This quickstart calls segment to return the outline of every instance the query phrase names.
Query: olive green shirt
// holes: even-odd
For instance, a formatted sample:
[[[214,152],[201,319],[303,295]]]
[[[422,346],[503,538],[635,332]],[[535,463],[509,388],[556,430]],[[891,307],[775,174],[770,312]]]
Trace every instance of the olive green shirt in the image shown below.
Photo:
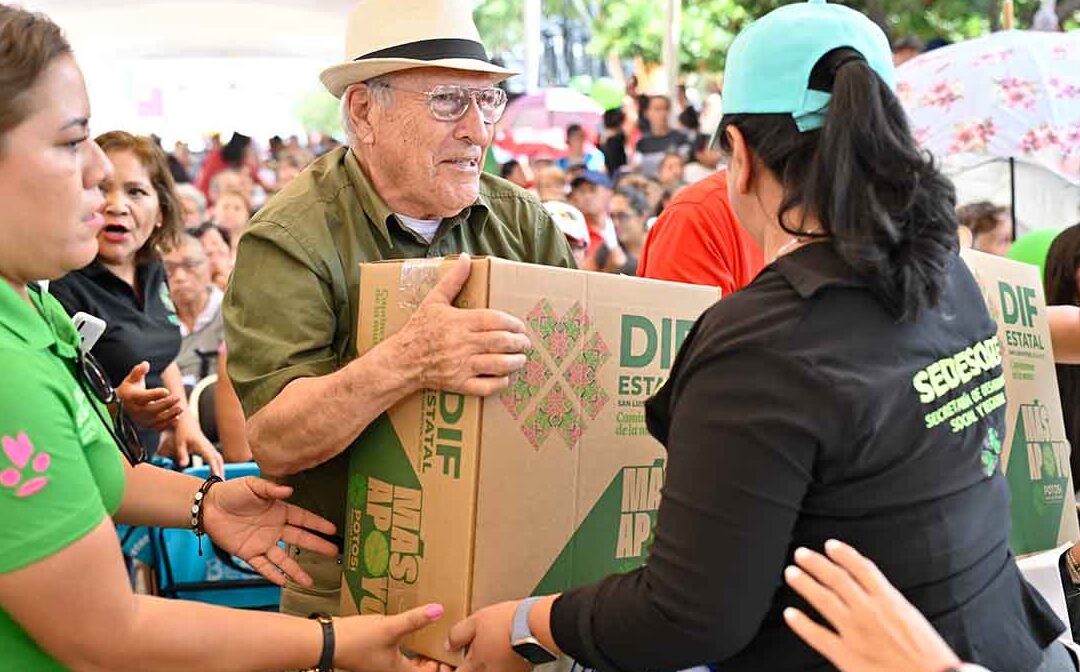
[[[562,267],[575,267],[567,241],[540,203],[527,192],[498,177],[481,174],[478,200],[456,217],[444,219],[430,244],[403,225],[372,187],[352,152],[342,147],[318,159],[258,212],[239,241],[237,259],[223,307],[228,351],[228,371],[248,418],[266,405],[293,379],[331,374],[355,358],[360,263],[379,260],[444,256],[463,252]],[[284,480],[294,488],[293,502],[322,515],[343,529],[348,455],[347,451],[322,465]]]

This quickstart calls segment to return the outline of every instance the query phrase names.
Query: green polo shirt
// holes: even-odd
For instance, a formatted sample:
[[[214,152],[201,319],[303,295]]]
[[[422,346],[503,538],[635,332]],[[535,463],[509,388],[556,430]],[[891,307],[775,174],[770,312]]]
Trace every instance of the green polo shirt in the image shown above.
[[[120,506],[125,487],[121,454],[73,374],[79,336],[62,306],[51,295],[32,289],[29,293],[34,306],[28,305],[7,282],[0,280],[0,367],[5,381],[0,386],[0,509],[3,533],[0,537],[0,574],[18,570],[59,552],[93,530]],[[45,653],[0,607],[0,644],[4,669],[46,671],[65,669]]]
[[[272,400],[292,379],[328,375],[355,358],[360,263],[379,260],[446,256],[463,252],[562,267],[574,267],[572,253],[563,235],[536,198],[505,180],[482,173],[479,196],[474,204],[455,217],[444,219],[430,244],[402,224],[376,192],[352,152],[342,147],[317,160],[255,215],[239,242],[236,262],[224,306],[229,373],[248,418]],[[293,502],[312,510],[342,527],[346,493],[347,452],[317,467],[284,480],[294,488]]]

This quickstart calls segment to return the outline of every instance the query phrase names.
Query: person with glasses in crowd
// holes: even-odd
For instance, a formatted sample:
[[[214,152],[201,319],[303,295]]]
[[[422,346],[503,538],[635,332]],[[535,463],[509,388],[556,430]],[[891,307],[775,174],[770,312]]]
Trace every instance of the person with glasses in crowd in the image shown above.
[[[213,284],[209,260],[200,241],[189,233],[180,234],[177,244],[165,250],[163,261],[180,328],[181,343],[176,362],[182,375],[185,385],[192,386],[200,379],[214,371],[218,351],[224,341],[224,328],[221,315],[223,292]]]
[[[615,190],[611,200],[609,216],[614,225],[619,243],[626,256],[626,262],[618,271],[623,274],[637,275],[638,261],[644,248],[648,231],[647,224],[647,201],[644,195],[633,187],[620,185]]]
[[[163,152],[151,139],[113,130],[94,140],[107,156],[114,170],[102,180],[104,226],[97,232],[98,252],[92,263],[50,284],[50,291],[72,316],[82,311],[106,321],[106,329],[93,351],[140,428],[140,437],[151,453],[176,458],[180,466],[188,466],[190,454],[200,455],[219,475],[224,461],[187,408],[186,391],[177,359],[181,344],[181,331],[160,256],[162,249],[174,245],[181,231],[181,209]]]
[[[373,420],[401,399],[423,388],[486,396],[507,387],[509,375],[523,366],[529,342],[522,321],[497,311],[455,309],[451,303],[470,273],[466,252],[561,267],[575,267],[567,240],[536,198],[510,182],[482,172],[483,157],[506,106],[506,93],[496,84],[516,73],[490,63],[472,18],[470,0],[368,0],[355,7],[347,27],[346,62],[323,71],[321,81],[340,101],[349,144],[326,153],[271,199],[251,221],[238,243],[237,258],[224,306],[229,374],[245,410],[250,447],[262,470],[296,487],[292,500],[342,527],[349,448]],[[404,328],[362,356],[356,354],[359,263],[387,259],[438,257],[462,253],[461,260],[432,291]],[[282,594],[282,610],[292,614],[339,610],[341,562],[290,546],[292,557],[316,579],[312,589],[289,582]]]
[[[5,206],[0,213],[0,368],[6,380],[0,387],[0,630],[3,669],[43,672],[67,670],[269,670],[334,667],[365,672],[401,672],[422,667],[405,659],[398,649],[401,637],[439,617],[441,606],[429,605],[399,616],[306,619],[133,594],[113,523],[189,528],[242,559],[277,585],[287,576],[304,586],[312,581],[278,545],[281,540],[332,556],[337,549],[319,536],[336,530],[330,522],[286,502],[292,488],[255,478],[204,481],[143,463],[144,453],[105,372],[82,352],[79,333],[58,300],[39,288],[38,281],[59,278],[90,263],[99,252],[98,234],[106,226],[106,199],[98,185],[118,179],[105,152],[89,136],[89,104],[82,74],[60,29],[44,16],[0,3],[0,198]]]

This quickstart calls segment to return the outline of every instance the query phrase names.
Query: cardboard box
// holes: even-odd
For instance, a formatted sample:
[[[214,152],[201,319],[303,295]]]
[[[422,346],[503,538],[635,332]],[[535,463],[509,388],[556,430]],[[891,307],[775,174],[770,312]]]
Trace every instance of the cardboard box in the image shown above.
[[[679,347],[698,316],[720,297],[717,289],[480,258],[473,261],[471,275],[456,304],[468,308],[490,307],[512,313],[526,322],[533,347],[527,364],[504,393],[485,399],[427,390],[399,403],[370,426],[351,455],[343,586],[343,613],[394,613],[429,602],[442,602],[448,611],[441,622],[408,642],[411,649],[434,658],[457,662],[442,649],[448,627],[481,606],[535,594],[550,594],[640,566],[648,548],[663,481],[665,452],[646,430],[643,401],[665,381]],[[361,266],[358,348],[363,353],[401,328],[450,262],[436,259],[370,263]]]
[[[1080,537],[1070,462],[1070,447],[1065,434],[1042,283],[1038,267],[965,249],[962,255],[981,288],[990,314],[998,324],[1005,382],[1006,408],[1006,429],[1000,463],[1008,480],[1012,498],[1010,546],[1016,555],[1025,555],[1051,549]]]

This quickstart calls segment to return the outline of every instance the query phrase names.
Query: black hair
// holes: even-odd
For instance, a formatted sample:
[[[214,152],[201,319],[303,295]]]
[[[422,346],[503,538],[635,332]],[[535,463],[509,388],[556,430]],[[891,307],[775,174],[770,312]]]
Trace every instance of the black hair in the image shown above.
[[[234,133],[227,144],[222,147],[222,157],[227,164],[234,167],[239,166],[243,163],[245,151],[251,142],[251,138],[240,133]]]
[[[509,178],[515,168],[516,168],[520,165],[517,160],[511,159],[506,162],[500,166],[500,177],[507,179]]]
[[[1048,251],[1044,273],[1044,286],[1047,305],[1080,305],[1080,297],[1077,290],[1076,271],[1080,261],[1080,223],[1062,230],[1054,239]]]
[[[576,134],[584,134],[583,128],[580,124],[574,123],[566,126],[566,137],[569,141],[570,136]]]
[[[208,220],[197,226],[186,229],[186,233],[200,240],[204,235],[212,230],[217,231],[229,248],[233,247],[229,232],[216,224],[212,220]]]
[[[725,115],[721,123],[720,146],[729,153],[731,149],[727,126],[736,126],[757,158],[781,181],[785,194],[778,213],[779,227],[792,235],[825,238],[858,275],[864,278],[883,304],[901,321],[915,319],[921,310],[936,306],[946,286],[949,265],[958,248],[955,187],[935,166],[930,155],[917,149],[904,111],[895,95],[859,53],[846,47],[826,53],[811,73],[809,88],[832,93],[823,127],[801,134],[790,114]],[[824,231],[820,233],[803,231],[807,217],[816,215]],[[784,221],[794,210],[802,211],[802,220],[794,227]]]
[[[612,108],[607,110],[603,114],[603,125],[605,129],[614,130],[620,129],[625,122],[626,115],[622,108]]]
[[[648,208],[648,204],[646,196],[639,190],[629,185],[622,185],[615,188],[614,195],[625,197],[629,205],[636,213],[639,216],[645,215]]]
[[[681,111],[677,119],[678,123],[687,129],[696,132],[700,130],[700,116],[697,110],[691,105],[689,105]]]
[[[692,156],[695,157],[698,153],[709,149],[712,139],[709,135],[699,133],[695,138],[693,145]]]

